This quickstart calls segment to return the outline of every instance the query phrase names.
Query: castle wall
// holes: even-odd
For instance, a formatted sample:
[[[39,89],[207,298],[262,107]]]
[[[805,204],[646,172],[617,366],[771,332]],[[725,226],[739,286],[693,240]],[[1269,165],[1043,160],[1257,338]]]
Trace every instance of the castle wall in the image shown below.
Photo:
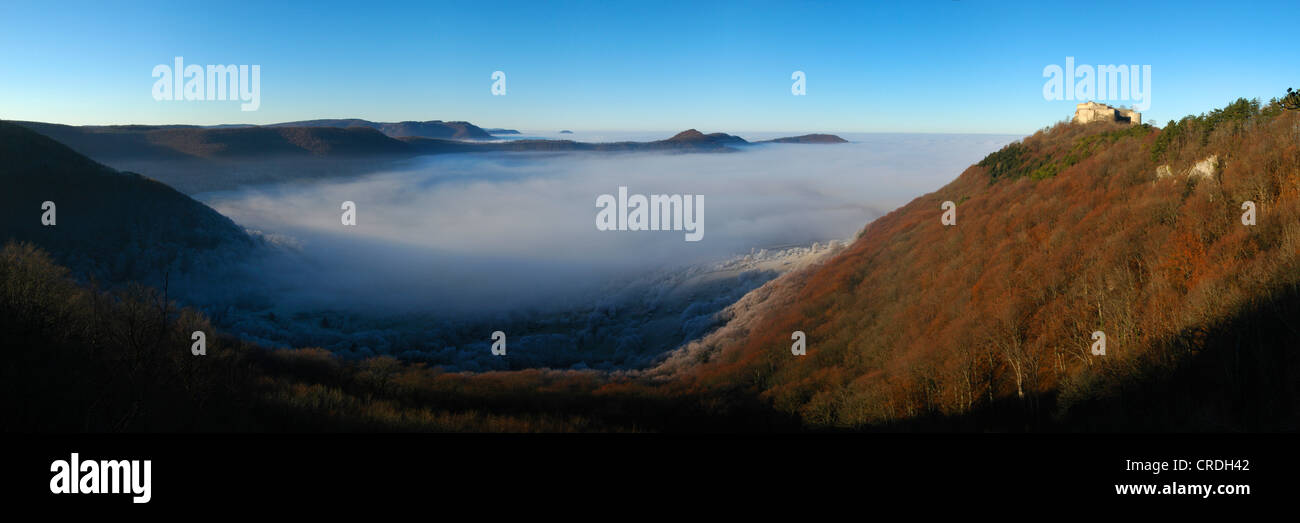
[[[1132,125],[1137,125],[1141,123],[1141,113],[1127,109],[1118,109],[1107,105],[1094,102],[1085,102],[1077,105],[1075,114],[1073,120],[1076,123],[1089,123],[1097,121],[1122,121],[1122,118],[1127,118]]]

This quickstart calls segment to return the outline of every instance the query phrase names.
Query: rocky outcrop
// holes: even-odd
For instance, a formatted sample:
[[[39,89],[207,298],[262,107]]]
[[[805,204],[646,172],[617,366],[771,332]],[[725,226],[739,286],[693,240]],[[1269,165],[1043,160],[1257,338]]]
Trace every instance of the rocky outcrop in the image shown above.
[[[1194,177],[1206,179],[1212,179],[1215,177],[1219,163],[1217,155],[1212,155],[1198,162],[1188,169],[1185,173],[1189,178]]]

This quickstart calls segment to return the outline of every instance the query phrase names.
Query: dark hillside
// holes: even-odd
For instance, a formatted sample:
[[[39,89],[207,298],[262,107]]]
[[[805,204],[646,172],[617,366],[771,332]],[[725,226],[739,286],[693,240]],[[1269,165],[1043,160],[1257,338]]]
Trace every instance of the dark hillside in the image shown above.
[[[155,180],[131,173],[117,172],[83,156],[45,136],[13,124],[0,121],[0,181],[5,187],[0,199],[0,241],[26,241],[40,246],[79,275],[92,275],[105,280],[120,282],[135,280],[158,281],[166,271],[177,273],[195,269],[218,258],[238,257],[255,244],[235,223],[204,205]],[[42,225],[42,204],[47,201],[55,202],[56,225]]]

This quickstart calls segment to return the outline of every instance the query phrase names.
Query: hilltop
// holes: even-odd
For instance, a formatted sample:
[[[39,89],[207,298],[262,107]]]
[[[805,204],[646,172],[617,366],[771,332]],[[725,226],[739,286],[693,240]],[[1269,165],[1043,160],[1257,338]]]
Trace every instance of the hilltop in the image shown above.
[[[811,134],[751,142],[747,141],[740,137],[724,133],[715,133],[705,134],[693,129],[688,129],[664,141],[685,144],[705,144],[717,146],[729,146],[771,143],[803,144],[818,143],[832,144],[841,143],[849,142],[838,136],[831,134]]]
[[[715,133],[705,134],[695,129],[689,129],[679,133],[663,141],[671,143],[697,145],[726,145],[730,144],[734,145],[747,144],[748,142],[739,137],[719,132]]]
[[[847,140],[835,135],[829,134],[809,134],[793,137],[786,137],[769,140],[760,143],[822,143],[826,144],[847,143]]]

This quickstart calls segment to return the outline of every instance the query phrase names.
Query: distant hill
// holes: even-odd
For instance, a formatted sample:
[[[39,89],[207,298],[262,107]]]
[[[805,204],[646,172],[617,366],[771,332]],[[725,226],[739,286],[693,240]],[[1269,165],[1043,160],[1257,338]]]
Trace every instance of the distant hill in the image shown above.
[[[755,144],[726,133],[707,134],[691,129],[658,141],[588,143],[569,140],[543,140],[531,139],[485,142],[427,135],[492,137],[480,129],[464,122],[404,122],[386,125],[351,118],[347,120],[317,120],[261,126],[235,125],[205,127],[178,125],[71,126],[38,122],[12,122],[54,139],[77,152],[118,169],[144,173],[189,194],[306,177],[346,176],[382,169],[398,161],[424,155],[454,153],[495,152],[734,152]],[[843,139],[830,135],[808,135],[768,141],[790,143],[842,143]]]
[[[737,145],[744,145],[750,143],[739,137],[723,133],[714,133],[706,134],[694,129],[690,129],[679,133],[668,139],[663,142],[693,146],[714,146]]]
[[[260,158],[290,156],[368,156],[405,153],[410,150],[400,142],[390,138],[376,129],[362,126],[346,127],[323,126],[307,127],[265,126],[221,126],[209,128],[193,126],[71,126],[56,124],[17,121],[12,123],[34,130],[93,158],[104,160],[134,159],[175,160],[193,158],[220,159]]]
[[[805,144],[812,144],[816,143],[825,144],[848,143],[844,139],[835,135],[827,134],[807,134],[807,135],[779,138],[756,143],[782,143]]]
[[[414,138],[402,139],[424,154],[458,152],[510,151],[515,152],[540,151],[549,152],[580,151],[607,152],[738,152],[744,147],[766,142],[749,142],[740,137],[720,132],[706,134],[694,129],[689,129],[666,139],[646,142],[610,142],[592,143],[567,140],[518,140],[494,143],[472,143]],[[825,142],[803,141],[804,137],[782,138],[790,143],[846,143],[833,135],[808,135],[827,137]]]
[[[363,127],[377,130],[386,135],[394,138],[411,137],[435,138],[461,140],[491,140],[493,134],[468,122],[460,121],[445,122],[440,120],[424,121],[407,121],[390,123],[369,121],[358,119],[319,119],[305,121],[289,122],[270,125],[266,127],[327,127],[344,128]],[[518,131],[498,129],[499,134],[518,134]]]
[[[751,143],[740,137],[723,133],[706,134],[692,128],[666,139],[647,142],[618,142],[590,143],[567,140],[521,140],[481,143],[430,134],[477,135],[480,129],[465,122],[408,122],[384,124],[352,119],[348,120],[317,120],[260,126],[220,126],[206,127],[175,125],[76,126],[24,121],[11,122],[50,137],[90,157],[111,163],[115,161],[254,160],[319,157],[350,158],[417,155],[450,152],[527,151],[643,151],[666,150],[721,150],[759,143],[847,143],[841,137],[827,134],[813,134]],[[484,132],[481,137],[492,137]]]
[[[238,257],[255,243],[230,219],[162,183],[133,173],[119,172],[98,163],[45,136],[16,124],[0,122],[0,210],[0,243],[12,240],[31,242],[51,252],[57,260],[79,274],[87,274],[111,281],[156,280],[167,270],[176,273],[194,269],[219,258]],[[44,201],[55,202],[56,225],[44,226],[41,221]]]
[[[151,142],[187,155],[208,158],[240,159],[291,156],[366,156],[398,154],[406,152],[406,148],[375,129],[363,127],[336,128],[331,127],[254,127],[248,128],[154,130],[147,139]]]
[[[491,135],[516,135],[521,134],[518,130],[493,128],[494,129],[485,129],[486,132]]]
[[[120,170],[144,173],[188,194],[227,189],[243,185],[310,177],[344,176],[368,172],[387,166],[394,160],[424,154],[404,141],[387,136],[376,129],[361,126],[344,128],[339,127],[181,126],[78,126],[19,121],[11,122],[49,137],[90,158]]]

